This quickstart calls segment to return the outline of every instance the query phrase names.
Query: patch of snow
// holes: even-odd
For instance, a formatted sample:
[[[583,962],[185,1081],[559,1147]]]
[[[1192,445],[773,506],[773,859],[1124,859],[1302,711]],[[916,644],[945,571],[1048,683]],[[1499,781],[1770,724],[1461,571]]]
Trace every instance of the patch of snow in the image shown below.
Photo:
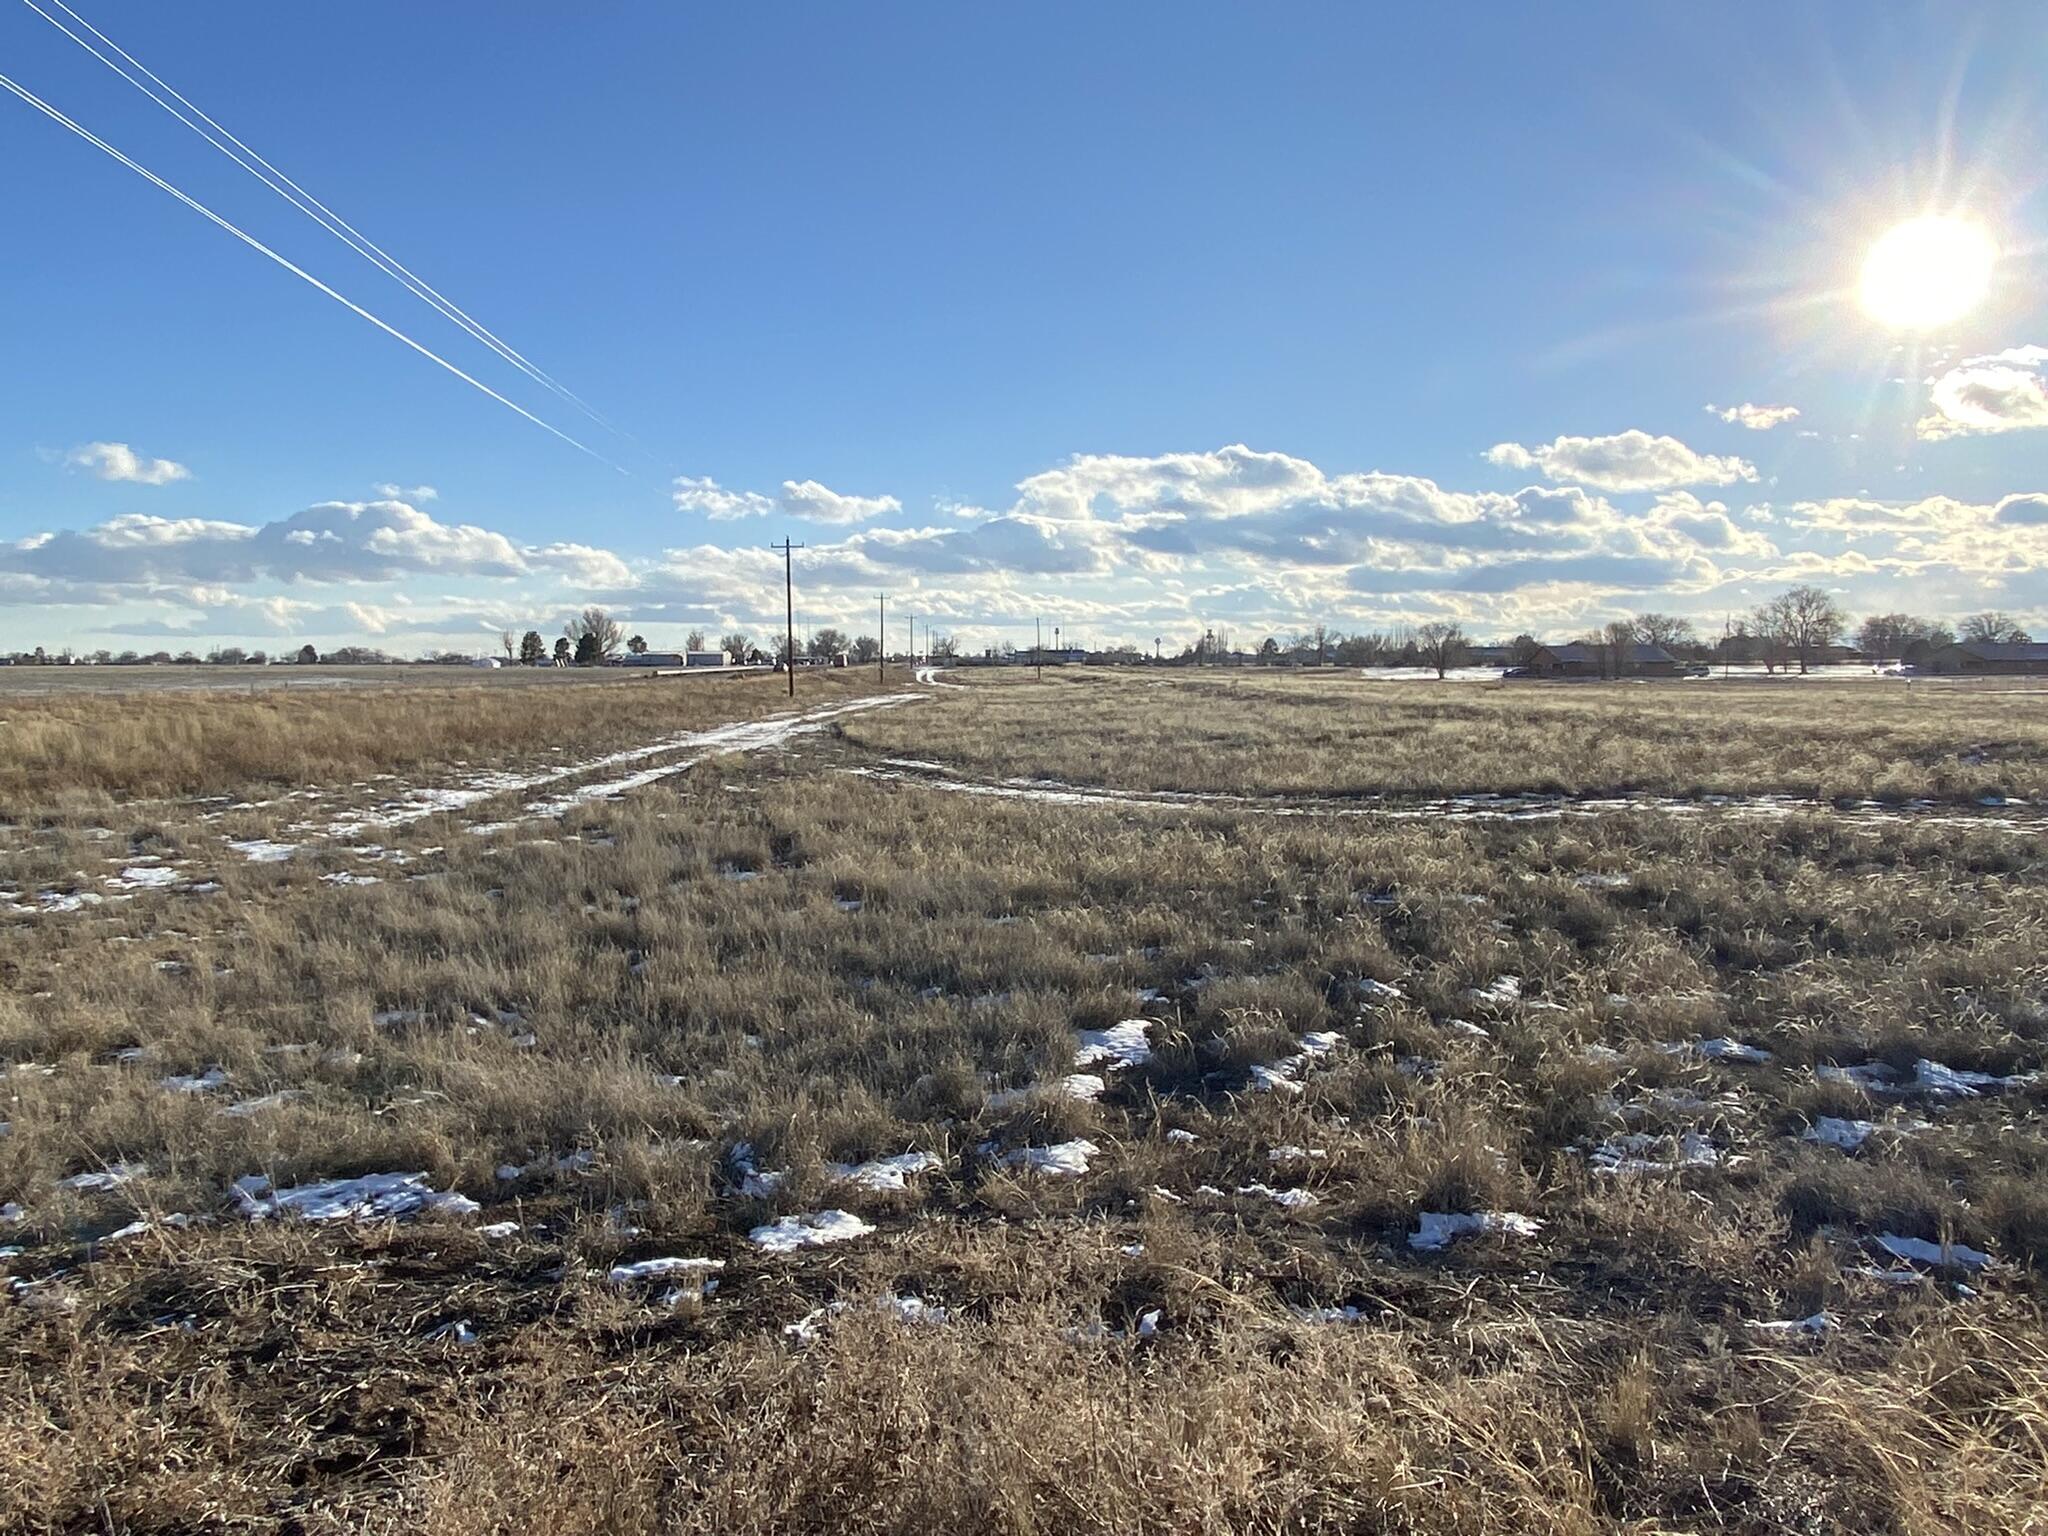
[[[1355,993],[1368,1002],[1376,1004],[1387,1004],[1404,1000],[1407,995],[1399,986],[1372,978],[1362,978],[1353,985]]]
[[[228,842],[227,846],[242,855],[251,862],[267,863],[288,861],[298,850],[297,845],[281,843],[265,839],[250,839]]]
[[[432,1330],[422,1337],[424,1343],[447,1342],[465,1346],[474,1344],[479,1340],[470,1319],[461,1319],[446,1323]]]
[[[1990,1264],[1991,1256],[1987,1253],[1958,1243],[1938,1244],[1923,1239],[1885,1234],[1872,1239],[1873,1245],[1897,1260],[1934,1267],[1955,1266],[1971,1269],[1980,1269]]]
[[[1762,1332],[1784,1335],[1799,1334],[1818,1336],[1834,1331],[1840,1327],[1839,1319],[1833,1314],[1824,1310],[1805,1318],[1792,1320],[1751,1320],[1747,1326]]]
[[[1150,1059],[1152,1053],[1147,1036],[1149,1020],[1127,1019],[1104,1030],[1082,1030],[1077,1032],[1079,1044],[1074,1057],[1074,1066],[1087,1067],[1100,1062],[1112,1067],[1132,1067],[1141,1065]]]
[[[1005,1154],[1002,1160],[1004,1165],[1025,1172],[1069,1176],[1085,1175],[1089,1170],[1089,1159],[1100,1153],[1100,1148],[1085,1139],[1076,1139],[1063,1143],[1040,1147],[1022,1147]]]
[[[661,1257],[613,1266],[606,1277],[612,1285],[622,1287],[643,1284],[680,1275],[690,1275],[700,1280],[709,1273],[724,1268],[724,1260],[699,1257]]]
[[[1983,1093],[2024,1086],[2034,1081],[2034,1074],[2016,1074],[2008,1076],[1952,1068],[1928,1059],[1916,1061],[1911,1088],[1934,1097],[1976,1097]]]
[[[1515,1212],[1485,1211],[1473,1213],[1424,1212],[1418,1215],[1418,1230],[1408,1235],[1407,1243],[1410,1248],[1422,1252],[1440,1252],[1460,1237],[1493,1234],[1516,1237],[1533,1237],[1542,1230],[1543,1222]]]
[[[382,883],[381,877],[345,871],[327,873],[319,878],[324,882],[340,886],[366,886]]]
[[[520,1222],[507,1220],[479,1226],[477,1232],[479,1236],[493,1240],[502,1240],[515,1235],[522,1230]]]
[[[163,889],[177,884],[182,877],[176,868],[163,865],[132,865],[122,868],[117,876],[108,877],[106,884],[119,889]]]
[[[931,1152],[917,1151],[855,1164],[832,1163],[827,1166],[834,1179],[871,1192],[900,1192],[905,1190],[907,1177],[941,1167],[943,1161]]]
[[[1657,1048],[1661,1053],[1674,1056],[1692,1054],[1711,1060],[1750,1064],[1764,1064],[1772,1060],[1772,1052],[1725,1037],[1711,1038],[1661,1043]]]
[[[766,1252],[784,1254],[859,1238],[875,1231],[874,1227],[851,1213],[838,1209],[829,1209],[819,1212],[785,1217],[775,1222],[758,1226],[749,1233],[749,1241]]]
[[[1463,995],[1468,1001],[1500,1007],[1510,1006],[1521,1001],[1523,984],[1520,975],[1504,974],[1496,977],[1484,986],[1467,989]]]
[[[149,1170],[145,1164],[117,1162],[100,1169],[77,1174],[58,1181],[58,1187],[83,1192],[102,1192],[111,1190],[146,1174]]]
[[[159,1086],[171,1092],[190,1094],[207,1092],[224,1086],[230,1080],[227,1072],[217,1064],[196,1075],[169,1075],[159,1080]]]
[[[1263,1197],[1286,1209],[1302,1209],[1319,1203],[1318,1196],[1304,1189],[1276,1189],[1262,1182],[1237,1187],[1237,1195]]]
[[[1594,1148],[1589,1157],[1589,1165],[1595,1172],[1612,1175],[1664,1173],[1686,1169],[1717,1166],[1723,1162],[1723,1154],[1701,1133],[1689,1131],[1674,1139],[1642,1133],[1633,1133],[1611,1139]]]
[[[1171,1128],[1165,1132],[1165,1139],[1170,1142],[1184,1144],[1195,1144],[1200,1139],[1195,1133],[1179,1128]]]
[[[1356,1324],[1365,1321],[1365,1313],[1354,1304],[1336,1307],[1313,1307],[1297,1306],[1290,1309],[1297,1318],[1304,1322],[1321,1325]]]
[[[278,1191],[264,1175],[249,1175],[235,1182],[234,1191],[244,1215],[253,1220],[285,1216],[310,1221],[395,1220],[416,1214],[437,1213],[459,1215],[475,1213],[479,1205],[458,1193],[432,1191],[426,1173],[387,1173],[319,1181]]]

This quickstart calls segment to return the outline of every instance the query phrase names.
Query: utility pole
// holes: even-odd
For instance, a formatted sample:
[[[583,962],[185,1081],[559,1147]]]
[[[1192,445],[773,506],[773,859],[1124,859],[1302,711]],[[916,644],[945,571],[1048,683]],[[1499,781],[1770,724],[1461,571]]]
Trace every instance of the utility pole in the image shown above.
[[[878,682],[886,682],[886,594],[878,594],[879,616],[879,636],[877,661],[878,673]]]
[[[807,546],[795,545],[786,539],[779,548],[785,555],[786,635],[786,661],[789,697],[793,700],[795,695],[794,682],[796,657],[794,637],[793,606],[793,551]],[[773,550],[779,546],[770,546]]]
[[[1037,682],[1042,680],[1042,620],[1034,618],[1034,663]]]

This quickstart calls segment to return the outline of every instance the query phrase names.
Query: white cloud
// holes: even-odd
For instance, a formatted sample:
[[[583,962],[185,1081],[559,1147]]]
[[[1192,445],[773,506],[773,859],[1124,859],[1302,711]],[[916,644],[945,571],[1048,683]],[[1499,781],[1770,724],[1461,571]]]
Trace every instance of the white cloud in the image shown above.
[[[323,503],[260,527],[206,519],[168,519],[132,513],[84,530],[41,535],[0,547],[0,570],[65,582],[90,582],[144,589],[202,583],[390,581],[414,573],[474,576],[517,576],[529,571],[520,549],[505,536],[476,525],[443,523],[400,501]]]
[[[1677,439],[1633,429],[1604,437],[1560,436],[1551,443],[1528,448],[1516,443],[1496,444],[1485,457],[1498,466],[1540,473],[1552,481],[1578,483],[1613,492],[1658,491],[1693,485],[1721,485],[1757,479],[1755,467],[1739,457],[1700,454]]]
[[[862,522],[881,515],[898,513],[902,510],[900,502],[894,496],[866,497],[846,495],[836,492],[813,480],[800,482],[784,481],[782,488],[782,509],[791,515],[819,523],[840,525]]]
[[[729,490],[710,477],[684,477],[674,480],[671,499],[679,511],[697,513],[715,522],[766,516],[777,512],[821,524],[836,525],[854,524],[903,510],[895,496],[865,497],[838,493],[814,480],[783,482],[779,499],[756,492]]]
[[[776,505],[772,498],[752,492],[730,492],[708,477],[696,478],[684,476],[673,481],[672,501],[679,511],[698,513],[715,522],[772,514]]]
[[[399,500],[414,504],[438,499],[439,493],[435,487],[425,484],[407,487],[388,482],[375,485],[372,489],[382,499]]]
[[[1350,629],[1451,617],[1482,634],[1569,631],[1634,608],[1740,612],[1790,580],[1827,580],[1857,606],[2002,606],[2029,617],[2048,602],[2048,494],[2023,493],[1978,503],[1938,496],[1900,503],[1854,496],[1781,505],[1729,503],[1670,487],[1639,510],[1579,484],[1533,484],[1514,491],[1469,491],[1382,470],[1332,472],[1305,458],[1236,444],[1194,453],[1077,456],[1027,477],[965,518],[955,502],[909,528],[871,509],[898,505],[789,481],[789,494],[860,525],[816,530],[795,564],[799,618],[868,633],[876,590],[971,643],[1028,635],[1033,614],[1049,614],[1095,642],[1181,636],[1227,621],[1233,634],[1286,634],[1317,620]],[[586,602],[599,602],[664,646],[690,627],[780,632],[783,561],[751,539],[729,548],[708,538],[654,556],[579,542],[519,543],[485,525],[441,520],[402,500],[324,503],[266,523],[134,515],[0,544],[0,605],[70,605],[93,615],[92,633],[184,634],[248,640],[436,637],[459,648],[505,628],[554,630]],[[686,480],[676,490],[706,512],[738,505],[741,518],[783,508],[783,500]]]
[[[1934,380],[1930,394],[1930,413],[1917,423],[1918,436],[1931,440],[2048,427],[2048,346],[2024,346],[1962,361]]]
[[[1799,407],[1787,405],[1761,405],[1745,403],[1722,408],[1708,403],[1705,410],[1725,423],[1739,425],[1751,430],[1766,431],[1800,417]]]
[[[167,459],[142,457],[125,442],[92,442],[71,450],[66,459],[68,465],[89,469],[97,478],[107,481],[160,486],[191,478],[191,471],[184,465]]]

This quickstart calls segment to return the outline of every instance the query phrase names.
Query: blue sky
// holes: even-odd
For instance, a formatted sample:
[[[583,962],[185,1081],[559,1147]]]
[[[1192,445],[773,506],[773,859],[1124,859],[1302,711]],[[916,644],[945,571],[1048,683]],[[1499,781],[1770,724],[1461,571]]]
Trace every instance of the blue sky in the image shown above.
[[[4,0],[0,71],[406,334],[591,447],[583,454],[417,355],[11,96],[0,96],[0,328],[0,648],[369,642],[472,649],[600,599],[658,641],[780,619],[769,540],[805,541],[801,602],[811,621],[860,626],[880,588],[974,644],[1027,635],[1035,612],[1099,641],[1459,619],[1476,632],[1566,632],[1644,606],[1720,620],[1792,581],[1817,580],[1858,611],[2007,609],[2048,625],[2048,286],[2048,34],[2034,5],[1378,8],[1066,7],[171,7],[74,0],[78,13],[616,425],[610,432],[514,371],[209,147],[17,0]],[[1863,253],[1893,223],[1932,210],[1981,223],[2002,252],[1981,305],[1926,334],[1886,330],[1853,297]]]

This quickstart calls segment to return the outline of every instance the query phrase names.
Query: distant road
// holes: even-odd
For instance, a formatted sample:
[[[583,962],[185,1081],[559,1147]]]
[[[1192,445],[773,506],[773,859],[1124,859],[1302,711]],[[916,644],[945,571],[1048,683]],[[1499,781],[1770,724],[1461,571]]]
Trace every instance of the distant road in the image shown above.
[[[628,667],[556,668],[507,667],[493,668],[415,664],[340,666],[284,664],[270,665],[0,666],[0,698],[67,693],[206,692],[408,686],[558,687],[612,683],[647,677],[651,669]],[[756,669],[704,667],[690,670],[689,675],[711,678],[746,674]],[[680,677],[681,670],[664,670],[663,678]]]

